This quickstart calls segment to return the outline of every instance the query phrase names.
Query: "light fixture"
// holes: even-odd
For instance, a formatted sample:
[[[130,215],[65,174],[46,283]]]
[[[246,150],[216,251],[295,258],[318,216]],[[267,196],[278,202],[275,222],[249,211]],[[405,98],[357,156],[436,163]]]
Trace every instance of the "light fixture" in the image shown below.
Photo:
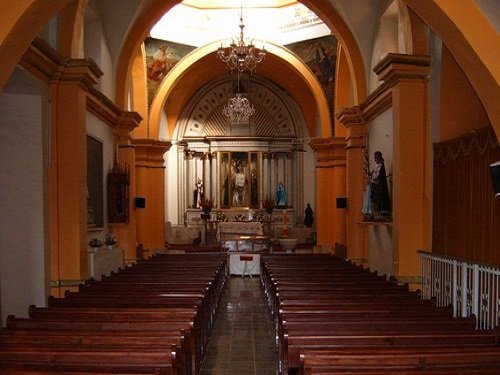
[[[263,61],[266,54],[265,48],[259,49],[255,47],[251,42],[246,46],[244,39],[244,27],[242,9],[242,4],[240,1],[240,36],[238,41],[233,40],[229,47],[225,48],[221,47],[218,48],[217,55],[220,60],[226,63],[230,70],[232,71],[236,69],[240,72],[247,70],[252,73],[255,69],[257,64]]]
[[[250,104],[249,100],[240,93],[236,93],[234,97],[230,98],[227,105],[223,107],[222,113],[229,118],[229,122],[232,124],[245,124],[249,122],[249,117],[255,113],[255,109],[253,105]]]
[[[249,121],[249,117],[255,113],[255,109],[248,99],[240,90],[240,73],[238,70],[236,75],[237,79],[237,83],[236,90],[233,97],[229,98],[227,105],[222,108],[222,113],[229,118],[229,124],[247,124]]]

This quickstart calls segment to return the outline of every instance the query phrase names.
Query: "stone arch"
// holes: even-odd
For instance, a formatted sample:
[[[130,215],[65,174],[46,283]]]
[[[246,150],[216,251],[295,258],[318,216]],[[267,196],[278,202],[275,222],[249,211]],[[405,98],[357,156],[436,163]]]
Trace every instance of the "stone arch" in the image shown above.
[[[162,83],[151,106],[149,128],[150,128],[149,137],[154,138],[159,137],[162,112],[170,92],[175,85],[179,83],[183,76],[189,69],[192,64],[216,51],[220,43],[215,42],[198,49],[189,54],[180,61],[176,65],[169,73]],[[267,42],[264,46],[268,52],[277,56],[287,63],[293,66],[297,73],[307,84],[317,104],[319,121],[322,128],[322,136],[327,137],[331,136],[331,122],[327,100],[320,84],[314,74],[304,65],[300,59],[283,48]],[[169,129],[168,134],[171,134],[173,129]]]
[[[119,60],[117,64],[116,83],[116,101],[119,106],[126,107],[128,84],[127,78],[131,69],[135,51],[140,47],[149,30],[153,25],[161,16],[175,5],[181,2],[180,0],[158,0],[151,5],[148,10],[143,13],[132,26],[123,44]],[[346,54],[353,79],[353,91],[356,104],[363,100],[366,95],[366,80],[363,62],[359,48],[353,34],[345,22],[332,5],[319,0],[304,0],[299,1],[314,11],[330,28],[333,34],[345,48]]]

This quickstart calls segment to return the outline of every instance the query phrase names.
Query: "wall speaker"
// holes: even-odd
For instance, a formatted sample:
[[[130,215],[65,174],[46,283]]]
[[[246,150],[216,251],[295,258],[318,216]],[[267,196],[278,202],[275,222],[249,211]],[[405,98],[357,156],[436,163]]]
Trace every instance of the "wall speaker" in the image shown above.
[[[497,161],[497,162],[490,164],[490,168],[495,196],[496,198],[500,198],[500,161]]]
[[[146,204],[146,198],[142,197],[135,197],[135,198],[134,202],[135,208],[145,208]]]
[[[344,209],[347,208],[347,198],[345,197],[339,197],[337,198],[336,199],[336,208]]]

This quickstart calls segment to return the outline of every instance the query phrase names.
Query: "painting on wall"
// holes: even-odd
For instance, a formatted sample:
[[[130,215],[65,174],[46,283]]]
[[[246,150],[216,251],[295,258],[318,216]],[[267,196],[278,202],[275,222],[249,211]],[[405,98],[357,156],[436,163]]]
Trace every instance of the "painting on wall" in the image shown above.
[[[151,38],[147,38],[144,42],[146,59],[147,73],[147,80],[148,102],[149,106],[150,106],[163,80],[169,72],[176,64],[180,60],[197,47],[175,43],[159,39]]]
[[[335,37],[330,35],[328,36],[312,39],[291,44],[285,46],[300,58],[316,76],[323,88],[328,101],[333,125],[334,109],[334,88],[336,59],[337,47],[338,43]]]

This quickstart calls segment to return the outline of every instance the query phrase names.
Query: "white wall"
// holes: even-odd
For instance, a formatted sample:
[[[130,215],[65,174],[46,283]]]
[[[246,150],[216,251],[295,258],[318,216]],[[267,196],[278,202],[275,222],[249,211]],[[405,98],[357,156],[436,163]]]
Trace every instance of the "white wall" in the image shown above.
[[[45,307],[48,290],[49,260],[48,253],[48,232],[46,216],[44,181],[46,179],[48,123],[48,91],[22,71],[16,70],[0,98],[0,173],[0,291],[2,324],[9,314],[26,317],[30,303]]]

